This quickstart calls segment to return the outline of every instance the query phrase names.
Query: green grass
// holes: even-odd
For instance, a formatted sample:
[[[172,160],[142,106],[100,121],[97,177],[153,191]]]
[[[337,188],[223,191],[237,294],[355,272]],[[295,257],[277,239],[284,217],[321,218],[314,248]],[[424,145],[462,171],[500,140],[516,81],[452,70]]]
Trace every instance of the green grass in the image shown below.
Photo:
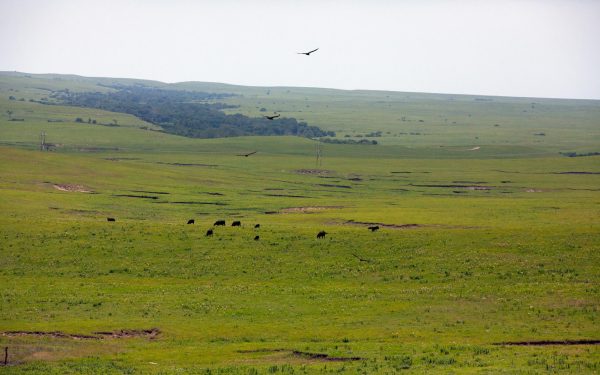
[[[21,123],[0,120],[0,314],[0,331],[56,331],[84,334],[107,330],[160,328],[158,339],[132,338],[93,340],[0,335],[0,347],[8,346],[12,366],[0,367],[0,374],[146,374],[251,374],[358,373],[362,374],[431,373],[597,373],[600,366],[599,346],[500,346],[497,342],[535,340],[599,339],[600,272],[599,174],[558,174],[571,171],[600,173],[600,157],[565,158],[554,152],[562,143],[542,147],[513,137],[507,146],[491,144],[475,152],[449,134],[446,148],[433,143],[410,145],[392,140],[381,146],[325,145],[323,165],[315,167],[313,141],[287,137],[252,137],[198,141],[142,129],[147,124],[126,115],[105,113],[103,119],[117,119],[121,127],[96,126],[71,122],[47,123],[46,118],[88,117],[88,110],[0,99],[0,109],[13,108],[27,119]],[[599,149],[592,122],[599,118],[588,110],[582,135],[564,141],[573,150],[578,143],[593,151]],[[330,362],[292,354],[294,350],[340,357],[361,357],[360,361]],[[374,233],[349,221],[420,225],[409,229],[385,227]],[[243,228],[217,227],[213,239],[203,235],[216,219],[242,220]],[[52,153],[35,150],[40,130],[48,132],[48,142],[63,144]],[[58,191],[53,185],[79,185],[93,193]],[[79,79],[76,84],[87,90],[91,79]],[[329,232],[325,240],[314,238],[320,229]],[[255,150],[260,152],[247,158],[235,154]],[[370,97],[367,93],[352,93],[362,107],[361,96]],[[132,198],[123,195],[147,195],[157,199]],[[314,207],[309,211],[285,210],[296,207]],[[188,218],[196,218],[196,225],[185,225]],[[573,113],[564,115],[578,123]],[[373,129],[384,125],[373,120]]]

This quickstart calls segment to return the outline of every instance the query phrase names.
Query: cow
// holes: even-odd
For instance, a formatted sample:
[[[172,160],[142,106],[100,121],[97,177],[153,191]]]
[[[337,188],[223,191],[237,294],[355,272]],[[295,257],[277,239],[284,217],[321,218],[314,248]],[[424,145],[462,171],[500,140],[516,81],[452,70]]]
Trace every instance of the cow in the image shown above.
[[[241,226],[241,222],[239,221],[233,221],[231,225],[232,227],[235,226]]]
[[[255,241],[258,241],[260,238],[257,234],[254,238]]]
[[[107,221],[110,222],[115,222],[116,220],[116,219],[111,217],[107,217]]]
[[[189,219],[187,222],[187,224],[195,224],[195,220],[193,219]]]
[[[224,226],[226,225],[225,220],[219,220],[217,221],[212,225],[217,226]]]
[[[260,224],[255,224],[254,228],[256,229],[260,228]]]
[[[373,232],[377,231],[378,229],[379,231],[379,226],[370,226],[367,228]]]
[[[324,238],[326,237],[324,236],[328,233],[324,231],[320,231],[317,235],[317,239]]]
[[[206,236],[212,236],[213,234],[213,229],[209,229],[208,231],[207,229]]]

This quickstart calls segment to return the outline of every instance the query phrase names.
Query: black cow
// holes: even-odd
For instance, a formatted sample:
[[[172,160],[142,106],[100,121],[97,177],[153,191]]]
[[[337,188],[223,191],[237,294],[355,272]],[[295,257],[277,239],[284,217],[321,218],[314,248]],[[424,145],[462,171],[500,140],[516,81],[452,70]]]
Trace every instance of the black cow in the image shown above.
[[[189,219],[187,223],[188,224],[194,224],[195,222],[195,220],[193,219]]]
[[[110,222],[115,222],[116,220],[116,219],[111,217],[107,217],[107,221]]]
[[[213,229],[209,229],[208,231],[207,229],[206,236],[212,236],[213,234]]]
[[[254,228],[256,229],[260,228],[260,224],[255,224]]]
[[[325,237],[327,233],[328,232],[322,231],[320,231],[317,235],[317,239],[321,238],[325,238]]]
[[[241,226],[241,222],[239,221],[233,221],[231,226],[233,227],[234,226]]]
[[[225,220],[219,220],[217,221],[212,225],[217,226],[225,226]]]
[[[378,229],[379,231],[379,226],[370,226],[367,228],[373,232],[377,231]]]
[[[255,241],[258,241],[260,238],[257,234],[254,238]]]

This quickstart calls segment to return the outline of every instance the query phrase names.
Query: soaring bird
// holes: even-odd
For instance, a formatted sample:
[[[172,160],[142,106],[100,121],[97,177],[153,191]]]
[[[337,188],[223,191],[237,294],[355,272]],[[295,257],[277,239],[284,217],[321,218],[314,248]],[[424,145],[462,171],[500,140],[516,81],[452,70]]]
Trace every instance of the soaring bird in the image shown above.
[[[315,49],[311,51],[307,52],[301,52],[297,54],[302,54],[308,56],[312,53],[318,50],[319,48]]]
[[[246,154],[239,154],[236,156],[242,156],[247,157],[256,153],[258,152],[256,151],[251,152]]]
[[[276,114],[278,115],[268,116],[263,116],[269,120],[272,120],[278,117],[280,117],[280,114]]]

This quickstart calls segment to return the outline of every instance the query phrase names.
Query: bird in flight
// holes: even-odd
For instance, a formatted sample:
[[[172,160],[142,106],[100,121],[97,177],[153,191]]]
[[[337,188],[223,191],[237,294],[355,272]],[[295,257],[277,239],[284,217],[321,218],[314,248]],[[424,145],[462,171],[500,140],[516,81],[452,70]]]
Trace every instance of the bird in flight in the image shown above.
[[[280,114],[276,114],[278,115],[268,116],[263,116],[269,120],[272,120],[278,117],[280,117]]]
[[[318,50],[319,48],[315,49],[311,51],[307,52],[301,52],[297,54],[302,54],[308,56],[312,53]]]
[[[236,156],[242,156],[247,157],[256,153],[258,152],[256,151],[251,152],[246,154],[239,154]]]

